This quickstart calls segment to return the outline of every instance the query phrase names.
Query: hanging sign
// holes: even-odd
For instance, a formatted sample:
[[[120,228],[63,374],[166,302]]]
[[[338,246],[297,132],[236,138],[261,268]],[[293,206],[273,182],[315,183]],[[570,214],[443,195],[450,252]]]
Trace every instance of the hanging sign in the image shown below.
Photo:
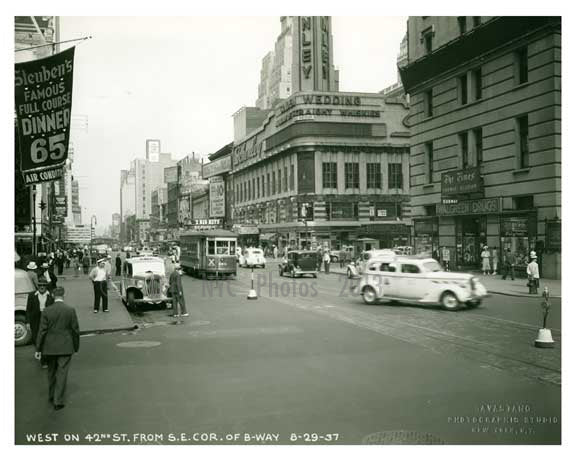
[[[38,60],[15,64],[15,109],[17,120],[17,132],[20,155],[20,167],[26,185],[52,181],[63,177],[69,148],[73,77],[74,47],[60,53]]]

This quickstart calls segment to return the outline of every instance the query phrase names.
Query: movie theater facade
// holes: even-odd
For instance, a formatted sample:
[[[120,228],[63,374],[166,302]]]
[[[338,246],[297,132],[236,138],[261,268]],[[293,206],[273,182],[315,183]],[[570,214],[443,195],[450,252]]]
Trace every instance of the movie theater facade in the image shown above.
[[[409,130],[405,124],[408,108],[404,97],[387,97],[383,94],[363,93],[325,93],[301,92],[276,105],[259,128],[234,144],[232,152],[232,185],[233,221],[236,225],[257,225],[260,231],[260,239],[275,243],[281,249],[288,245],[292,248],[327,246],[335,250],[342,245],[353,245],[361,238],[376,239],[382,248],[410,244],[409,191]]]

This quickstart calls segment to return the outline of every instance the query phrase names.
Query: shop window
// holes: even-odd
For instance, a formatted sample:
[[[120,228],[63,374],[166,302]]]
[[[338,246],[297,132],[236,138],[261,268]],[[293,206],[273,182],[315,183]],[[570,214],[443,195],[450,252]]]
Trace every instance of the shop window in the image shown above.
[[[425,113],[427,117],[432,117],[433,115],[433,97],[432,88],[424,93],[424,106]]]
[[[337,188],[337,162],[323,162],[322,167],[322,174],[323,188]]]
[[[515,76],[516,84],[519,85],[528,82],[528,54],[527,47],[523,47],[515,51]]]
[[[355,188],[359,188],[359,163],[353,162],[355,163],[345,163],[345,189]]]
[[[468,168],[469,164],[468,140],[468,134],[467,132],[463,132],[458,135],[459,137],[460,148],[461,152],[461,156],[462,162],[461,161],[462,169],[464,169]]]
[[[433,154],[433,142],[429,142],[425,144],[425,165],[426,183],[431,184],[433,181],[433,161],[434,163]]]
[[[529,137],[528,120],[528,116],[526,115],[516,119],[517,135],[517,153],[518,161],[517,161],[519,168],[529,168]]]
[[[478,128],[474,130],[473,129],[473,134],[474,138],[476,155],[476,165],[479,166],[482,164],[483,160],[483,139],[482,128]]]
[[[474,89],[474,100],[478,100],[482,99],[482,70],[483,69],[479,68],[474,70],[471,72],[473,91]]]
[[[381,183],[381,167],[380,163],[367,163],[367,167],[366,171],[367,175],[367,188],[375,188],[380,189],[382,184]]]
[[[467,17],[465,16],[459,16],[457,19],[459,27],[460,35],[462,35],[466,33],[467,31]]]
[[[399,216],[398,211],[399,211],[397,203],[385,202],[376,202],[373,206],[371,212],[370,211],[372,221],[384,220],[388,220],[395,217]]]
[[[388,185],[389,189],[403,189],[403,180],[402,163],[388,163]]]
[[[464,105],[468,103],[468,76],[469,75],[465,74],[458,78],[459,95],[460,105]]]
[[[327,215],[330,220],[358,220],[358,203],[342,202],[328,202],[327,205]]]
[[[528,196],[513,197],[514,208],[517,210],[532,210],[534,207],[534,198],[532,195]]]

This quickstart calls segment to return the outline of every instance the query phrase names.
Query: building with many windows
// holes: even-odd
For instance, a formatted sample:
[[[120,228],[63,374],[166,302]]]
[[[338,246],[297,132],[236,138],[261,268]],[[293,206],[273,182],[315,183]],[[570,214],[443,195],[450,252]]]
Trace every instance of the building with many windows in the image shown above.
[[[235,226],[258,226],[261,235],[283,247],[313,247],[317,245],[329,245],[333,248],[354,243],[361,237],[377,239],[383,247],[408,244],[410,238],[409,197],[409,133],[404,121],[408,114],[407,102],[398,97],[388,98],[384,94],[323,92],[300,92],[276,105],[259,128],[247,134],[244,139],[235,140],[232,155],[231,189],[232,221]]]
[[[561,22],[559,17],[430,17],[410,17],[408,24],[408,60],[400,70],[404,87],[410,96],[410,187],[416,251],[434,254],[441,246],[450,249],[452,266],[460,268],[480,268],[480,251],[485,244],[496,251],[501,263],[503,254],[510,250],[520,267],[525,267],[525,259],[531,249],[538,253],[541,277],[560,278],[561,166]]]

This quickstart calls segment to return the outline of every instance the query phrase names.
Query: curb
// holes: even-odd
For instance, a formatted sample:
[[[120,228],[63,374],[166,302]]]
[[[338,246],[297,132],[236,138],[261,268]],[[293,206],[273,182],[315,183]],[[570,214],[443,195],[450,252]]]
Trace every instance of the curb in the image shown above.
[[[498,291],[488,290],[489,293],[494,294],[507,296],[520,297],[536,299],[541,299],[543,295],[539,294],[535,295],[525,294],[512,293],[508,292]],[[550,299],[561,299],[561,296],[550,296]]]
[[[102,334],[123,331],[131,331],[135,330],[139,328],[136,324],[134,326],[128,327],[108,328],[104,329],[90,330],[81,331],[79,335],[98,334]]]

